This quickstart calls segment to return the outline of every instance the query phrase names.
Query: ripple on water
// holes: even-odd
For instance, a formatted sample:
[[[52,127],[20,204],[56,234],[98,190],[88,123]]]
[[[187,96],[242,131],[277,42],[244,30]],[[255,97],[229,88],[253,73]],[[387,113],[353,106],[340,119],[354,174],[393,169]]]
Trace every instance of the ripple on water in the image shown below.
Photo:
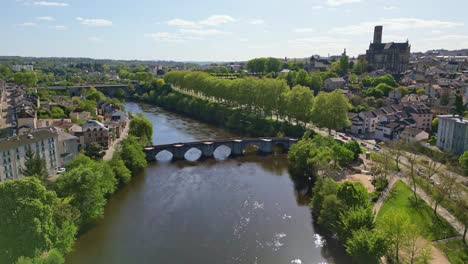
[[[325,246],[326,242],[325,238],[319,235],[320,234],[315,234],[314,237],[315,237],[315,241],[314,241],[316,248],[323,248],[321,247]]]

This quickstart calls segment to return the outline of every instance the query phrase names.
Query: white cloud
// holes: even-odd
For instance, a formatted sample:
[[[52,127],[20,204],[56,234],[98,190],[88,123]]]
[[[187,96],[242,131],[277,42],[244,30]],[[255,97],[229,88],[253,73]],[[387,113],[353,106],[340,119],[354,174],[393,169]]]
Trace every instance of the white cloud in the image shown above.
[[[328,6],[335,7],[347,4],[358,3],[362,1],[360,0],[327,0],[326,3]]]
[[[182,27],[189,28],[199,28],[203,26],[218,26],[224,24],[232,23],[238,21],[232,17],[228,15],[213,15],[209,17],[200,21],[188,20],[177,18],[166,21],[166,24],[170,26]]]
[[[399,9],[397,6],[384,6],[384,10],[394,10]]]
[[[41,6],[48,6],[61,7],[65,7],[70,5],[68,3],[60,2],[54,2],[42,1],[39,1],[31,3],[34,5]]]
[[[178,43],[185,42],[190,39],[185,37],[178,33],[164,32],[158,32],[156,33],[148,33],[144,35],[146,37],[151,39],[156,42],[161,42]]]
[[[321,5],[314,5],[316,6],[312,6],[312,9],[316,10],[323,9],[323,6]]]
[[[203,40],[207,37],[216,36],[229,35],[233,33],[214,29],[210,29],[188,28],[183,28],[176,32],[162,32],[150,33],[144,34],[144,36],[151,39],[156,42],[160,42],[179,43],[196,40]]]
[[[62,25],[58,25],[54,26],[55,29],[60,30],[67,30],[68,28],[66,26]]]
[[[199,22],[201,25],[216,26],[229,23],[235,22],[237,20],[232,17],[228,15],[213,15]]]
[[[294,32],[297,33],[308,33],[315,32],[316,30],[312,28],[298,28],[294,29]]]
[[[212,36],[219,35],[223,35],[232,34],[229,32],[227,32],[214,29],[181,29],[180,32],[181,33],[184,35],[186,35],[198,37]]]
[[[97,37],[90,37],[89,36],[88,41],[94,43],[102,42],[103,40],[101,38]]]
[[[18,24],[18,26],[25,27],[36,27],[37,25],[36,23],[32,22],[23,22],[25,23]]]
[[[180,19],[176,18],[168,21],[166,23],[171,26],[186,27],[194,27],[198,26],[196,22],[192,21],[184,20],[185,19]]]
[[[49,16],[43,16],[39,17],[36,17],[36,19],[43,21],[55,21],[55,19],[53,17]]]
[[[398,18],[386,19],[384,18],[377,21],[367,22],[363,22],[358,24],[347,26],[342,27],[338,27],[331,29],[330,33],[335,33],[349,35],[362,35],[367,34],[373,31],[375,25],[383,25],[385,30],[401,32],[401,31],[415,29],[439,29],[450,28],[464,25],[464,23],[447,21],[433,20],[427,20],[415,18]]]
[[[241,42],[249,42],[249,39],[245,38],[238,38],[238,41]]]
[[[75,19],[81,23],[79,24],[90,26],[102,27],[105,26],[112,26],[112,21],[104,19],[87,19],[79,17],[78,17]]]
[[[252,19],[248,21],[249,24],[256,25],[263,24],[266,22],[262,19]]]

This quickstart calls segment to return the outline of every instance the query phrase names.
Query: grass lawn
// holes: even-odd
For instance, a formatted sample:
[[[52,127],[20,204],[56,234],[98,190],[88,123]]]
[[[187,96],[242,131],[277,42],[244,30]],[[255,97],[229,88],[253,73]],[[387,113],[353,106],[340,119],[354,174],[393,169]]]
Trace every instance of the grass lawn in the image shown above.
[[[409,198],[414,196],[412,191],[403,181],[398,181],[395,185],[390,195],[382,206],[377,217],[377,223],[379,223],[385,215],[394,213],[398,211],[405,213],[410,217],[411,222],[420,228],[422,236],[430,241],[452,237],[458,235],[452,226],[451,226],[442,218],[433,214],[433,209],[421,199],[417,207],[412,206]]]
[[[468,263],[468,249],[466,248],[461,240],[457,240],[441,244],[437,244],[437,247],[446,254],[451,264],[461,264]]]

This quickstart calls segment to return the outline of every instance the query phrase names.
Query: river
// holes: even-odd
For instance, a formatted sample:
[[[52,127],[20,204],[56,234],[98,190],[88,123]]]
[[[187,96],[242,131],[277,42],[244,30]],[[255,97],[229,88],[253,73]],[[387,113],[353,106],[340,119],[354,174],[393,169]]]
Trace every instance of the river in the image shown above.
[[[307,193],[309,183],[293,181],[287,169],[286,154],[280,154],[264,157],[252,154],[233,159],[192,162],[187,161],[151,163],[141,175],[135,176],[130,183],[113,195],[106,207],[104,219],[77,240],[73,252],[66,257],[66,263],[180,263],[184,264],[237,263],[264,263],[268,264],[285,263],[348,263],[349,259],[343,253],[343,249],[332,242],[327,242],[316,231],[309,208],[305,205],[308,200]],[[154,125],[153,143],[160,144],[235,137],[235,135],[221,129],[153,107],[145,106],[134,103],[126,103],[126,109],[133,113],[142,112]],[[219,160],[230,153],[222,148],[216,154]],[[190,158],[197,157],[197,152],[189,153]],[[162,153],[158,158],[167,159]]]

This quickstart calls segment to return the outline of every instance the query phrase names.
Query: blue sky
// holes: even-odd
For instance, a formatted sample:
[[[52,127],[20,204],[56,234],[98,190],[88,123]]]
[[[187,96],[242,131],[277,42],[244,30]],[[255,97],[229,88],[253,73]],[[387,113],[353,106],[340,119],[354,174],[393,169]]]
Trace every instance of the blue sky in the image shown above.
[[[0,55],[80,57],[127,59],[210,61],[246,60],[255,57],[271,56],[278,57],[307,57],[313,54],[340,54],[345,47],[350,55],[364,54],[372,38],[373,26],[379,24],[384,25],[384,42],[410,40],[413,52],[439,48],[453,49],[468,48],[468,0],[320,0],[196,0],[91,0],[0,0],[2,9],[0,20]]]

